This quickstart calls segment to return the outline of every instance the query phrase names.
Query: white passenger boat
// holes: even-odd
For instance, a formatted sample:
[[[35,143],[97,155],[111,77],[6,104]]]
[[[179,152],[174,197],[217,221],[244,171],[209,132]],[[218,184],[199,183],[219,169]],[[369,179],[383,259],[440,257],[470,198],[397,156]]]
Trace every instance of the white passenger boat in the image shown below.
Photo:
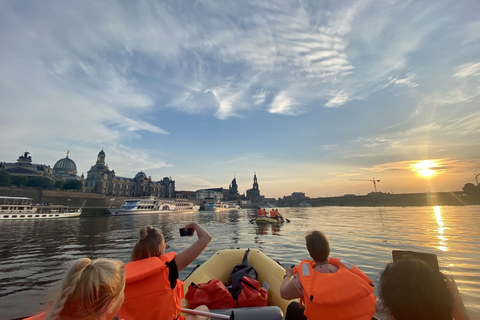
[[[61,218],[76,217],[80,215],[82,211],[82,208],[59,205],[35,206],[32,202],[32,198],[22,197],[10,197],[0,196],[0,220],[29,219],[38,219]]]
[[[237,203],[233,202],[226,202],[218,201],[216,202],[208,202],[204,204],[204,209],[207,211],[215,211],[219,212],[224,211],[229,211],[236,210],[240,209],[240,207]]]
[[[215,211],[229,211],[236,210],[240,209],[240,206],[234,202],[217,202],[215,205]]]
[[[149,214],[155,214],[175,212],[191,212],[198,211],[201,207],[192,202],[184,199],[162,199],[152,196],[148,196],[141,199],[126,199],[120,208],[110,208],[109,210],[112,215],[126,215]]]
[[[216,202],[207,202],[205,203],[204,204],[204,210],[209,211],[214,211],[215,209]]]

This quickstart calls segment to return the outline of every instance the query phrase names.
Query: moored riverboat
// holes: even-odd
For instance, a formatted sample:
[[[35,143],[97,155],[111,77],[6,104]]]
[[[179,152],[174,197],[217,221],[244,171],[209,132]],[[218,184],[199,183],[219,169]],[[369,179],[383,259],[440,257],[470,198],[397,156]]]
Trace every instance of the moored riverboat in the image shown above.
[[[151,214],[157,214],[175,212],[193,212],[199,210],[200,206],[184,199],[162,199],[152,196],[148,196],[141,199],[126,199],[120,208],[110,208],[109,210],[112,215],[128,215]]]
[[[229,211],[236,210],[240,209],[240,206],[234,202],[219,202],[215,203],[215,208],[214,206],[215,211]]]
[[[21,197],[8,197],[0,196],[0,220],[34,219],[66,218],[79,216],[82,212],[82,208],[59,205],[49,205],[45,206],[35,205],[32,202],[33,198]]]

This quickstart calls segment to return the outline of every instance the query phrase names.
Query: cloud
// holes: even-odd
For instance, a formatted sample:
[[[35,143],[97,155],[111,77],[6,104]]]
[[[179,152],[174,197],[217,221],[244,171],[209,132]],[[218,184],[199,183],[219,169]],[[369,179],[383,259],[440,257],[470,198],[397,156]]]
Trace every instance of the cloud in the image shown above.
[[[333,97],[331,97],[325,105],[327,107],[334,107],[339,106],[344,104],[350,100],[348,95],[344,92],[336,92],[332,93]]]
[[[409,74],[404,78],[400,78],[397,76],[388,78],[388,83],[383,86],[382,89],[383,89],[389,86],[408,87],[412,88],[413,87],[417,87],[419,83],[414,82],[415,75],[411,74]]]
[[[298,103],[294,102],[289,96],[287,92],[281,92],[276,95],[271,104],[269,110],[270,113],[273,113],[287,115],[296,115],[297,113],[296,106],[298,106]]]
[[[480,76],[480,62],[470,62],[472,63],[468,63],[461,65],[458,69],[458,70],[453,76],[458,78],[462,78],[476,76]]]

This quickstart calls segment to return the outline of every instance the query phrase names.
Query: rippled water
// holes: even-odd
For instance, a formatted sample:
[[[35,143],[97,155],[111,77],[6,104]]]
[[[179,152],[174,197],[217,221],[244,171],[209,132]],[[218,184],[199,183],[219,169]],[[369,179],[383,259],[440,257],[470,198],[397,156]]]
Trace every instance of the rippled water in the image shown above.
[[[258,248],[285,266],[296,264],[308,257],[304,241],[305,232],[316,228],[326,233],[331,242],[331,256],[344,258],[357,265],[378,284],[379,275],[386,263],[391,261],[391,250],[398,249],[437,253],[441,271],[454,276],[468,310],[474,318],[480,318],[480,206],[463,207],[447,206],[442,207],[330,207],[308,208],[280,208],[280,212],[292,222],[279,226],[259,226],[250,223],[256,212],[244,209],[236,212],[216,213],[202,211],[189,214],[170,214],[135,216],[80,217],[67,219],[47,220],[0,221],[0,319],[8,319],[31,315],[40,309],[47,296],[64,272],[66,263],[81,257],[99,258],[103,257],[120,259],[127,262],[140,227],[149,224],[162,228],[167,242],[167,251],[181,251],[193,243],[195,238],[181,238],[177,230],[189,221],[197,221],[209,231],[214,239],[198,259],[180,274],[182,279],[188,275],[195,265],[203,262],[219,249],[228,248]]]

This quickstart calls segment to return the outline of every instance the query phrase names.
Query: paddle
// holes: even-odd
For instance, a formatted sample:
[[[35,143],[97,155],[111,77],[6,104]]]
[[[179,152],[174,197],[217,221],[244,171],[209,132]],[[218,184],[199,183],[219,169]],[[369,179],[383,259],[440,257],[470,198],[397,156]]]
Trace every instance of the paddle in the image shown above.
[[[283,219],[288,223],[290,223],[290,220],[286,218],[285,218],[279,213],[278,212],[278,216]]]
[[[196,315],[206,316],[211,318],[224,319],[231,319],[231,316],[223,315],[224,314],[219,314],[208,312],[197,310],[182,308],[182,312],[183,312]],[[233,311],[232,314],[233,316]]]
[[[205,316],[213,318],[222,319],[242,320],[261,319],[282,319],[282,313],[281,309],[277,306],[267,306],[263,307],[257,307],[237,308],[232,310],[228,309],[223,310],[220,312],[230,313],[230,316],[224,314],[214,313],[197,310],[187,309],[183,308],[182,311],[188,313],[196,315]]]

